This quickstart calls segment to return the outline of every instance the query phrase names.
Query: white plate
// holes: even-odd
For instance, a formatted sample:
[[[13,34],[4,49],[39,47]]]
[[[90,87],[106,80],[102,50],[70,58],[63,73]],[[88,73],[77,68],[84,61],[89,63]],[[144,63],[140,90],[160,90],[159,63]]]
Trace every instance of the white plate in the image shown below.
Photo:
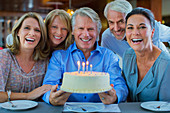
[[[145,102],[141,103],[141,107],[148,110],[155,111],[170,111],[170,103],[169,103],[162,101],[148,101],[150,102]],[[158,108],[156,107],[161,106]]]
[[[10,102],[13,102],[14,105],[16,105],[16,107],[12,107],[10,103],[8,102],[2,103],[1,106],[3,108],[11,110],[23,110],[32,108],[38,105],[38,103],[34,101],[26,100],[17,100],[13,101]]]
[[[80,112],[95,112],[103,110],[105,108],[104,104],[89,103],[72,103],[70,104],[71,103],[65,105],[69,111]],[[82,110],[82,108],[86,110],[87,111]]]

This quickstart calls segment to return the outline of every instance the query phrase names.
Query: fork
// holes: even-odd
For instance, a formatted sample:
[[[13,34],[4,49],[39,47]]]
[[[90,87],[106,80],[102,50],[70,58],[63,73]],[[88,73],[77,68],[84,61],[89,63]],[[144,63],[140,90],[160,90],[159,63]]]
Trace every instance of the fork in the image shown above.
[[[155,107],[155,108],[160,109],[161,109],[162,106],[166,106],[170,103],[168,102],[161,104]]]
[[[88,111],[86,109],[80,106],[79,107],[84,111]],[[66,103],[66,105],[71,106],[76,106],[71,104]]]
[[[9,90],[8,92],[7,90],[8,100],[9,104],[10,103],[12,107],[16,107],[16,105],[14,105],[11,101],[10,97],[11,93],[11,90]]]

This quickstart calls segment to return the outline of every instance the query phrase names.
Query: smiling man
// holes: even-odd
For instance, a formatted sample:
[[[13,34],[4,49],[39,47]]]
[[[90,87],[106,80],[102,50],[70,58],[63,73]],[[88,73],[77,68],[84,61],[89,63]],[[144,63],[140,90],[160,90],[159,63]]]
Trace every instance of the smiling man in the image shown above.
[[[67,50],[58,50],[54,52],[50,60],[50,62],[48,68],[43,84],[49,84],[53,85],[53,86],[52,90],[46,93],[43,97],[44,101],[53,105],[64,105],[65,102],[102,102],[105,104],[109,104],[118,103],[126,100],[126,98],[128,94],[128,90],[124,80],[121,74],[121,70],[118,63],[118,57],[110,50],[99,46],[97,42],[99,38],[99,34],[102,26],[101,27],[101,22],[99,17],[97,13],[93,10],[89,8],[86,7],[76,10],[72,17],[72,23],[73,31],[72,33],[74,37],[75,41]],[[93,65],[93,71],[102,72],[106,72],[110,74],[110,84],[113,84],[114,86],[112,89],[107,92],[99,93],[84,94],[74,93],[70,93],[60,90],[60,87],[62,83],[63,75],[64,72],[71,72],[76,71],[78,70],[77,61],[84,62],[88,61],[89,63]],[[87,83],[88,85],[88,80]]]
[[[104,15],[106,18],[108,22],[109,26],[109,28],[104,31],[102,35],[101,46],[105,47],[111,50],[120,56],[120,58],[123,57],[124,52],[130,47],[126,40],[125,31],[125,19],[127,14],[132,10],[132,6],[131,5],[128,1],[124,0],[116,0],[107,4],[104,10]],[[168,52],[165,46],[161,41],[170,43],[170,27],[168,27],[164,25],[161,24],[155,20],[155,24],[154,29],[155,27],[155,32],[152,38],[153,44],[165,51]]]

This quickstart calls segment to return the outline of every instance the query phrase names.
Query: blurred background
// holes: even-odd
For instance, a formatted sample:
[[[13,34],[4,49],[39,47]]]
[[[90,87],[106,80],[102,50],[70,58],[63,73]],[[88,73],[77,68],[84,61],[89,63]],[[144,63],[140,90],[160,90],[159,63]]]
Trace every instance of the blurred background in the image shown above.
[[[0,0],[0,47],[6,47],[6,39],[7,35],[11,33],[11,30],[13,26],[22,15],[27,12],[36,12],[40,14],[43,18],[52,10],[57,8],[66,10],[70,15],[77,9],[84,6],[89,7],[95,10],[99,15],[101,19],[102,23],[102,29],[101,34],[108,26],[107,22],[104,16],[103,11],[105,6],[108,2],[115,1],[113,0]],[[170,0],[127,0],[132,4],[133,8],[138,7],[144,7],[149,9],[154,13],[156,20],[160,21],[163,24],[170,26]],[[166,47],[167,46],[169,45],[165,43]]]

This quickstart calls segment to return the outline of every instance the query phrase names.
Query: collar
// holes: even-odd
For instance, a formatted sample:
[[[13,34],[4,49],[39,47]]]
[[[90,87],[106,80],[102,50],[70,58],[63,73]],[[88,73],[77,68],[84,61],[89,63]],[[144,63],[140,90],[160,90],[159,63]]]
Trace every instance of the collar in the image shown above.
[[[97,40],[94,45],[96,46],[96,49],[92,51],[91,52],[91,53],[98,52],[102,54],[101,48],[98,43]],[[80,50],[81,52],[81,50],[77,48],[75,40],[73,44],[72,43],[71,53],[75,51]]]

